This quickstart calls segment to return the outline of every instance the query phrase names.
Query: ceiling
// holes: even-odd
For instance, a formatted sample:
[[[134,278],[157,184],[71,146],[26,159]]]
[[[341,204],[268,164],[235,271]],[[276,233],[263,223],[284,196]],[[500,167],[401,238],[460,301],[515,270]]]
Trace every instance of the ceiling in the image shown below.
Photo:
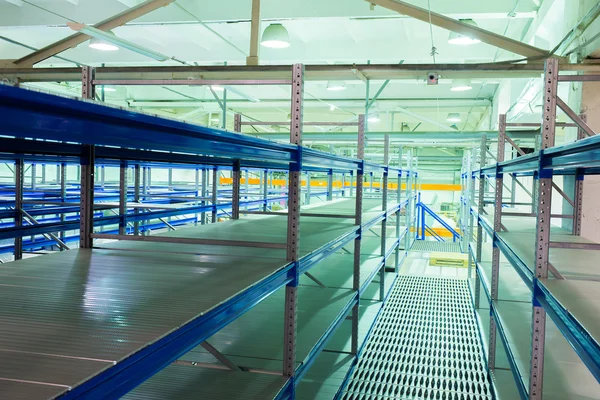
[[[368,63],[379,64],[454,63],[463,64],[496,62],[519,59],[523,57],[483,43],[467,46],[448,44],[448,31],[379,7],[372,8],[365,0],[305,0],[301,1],[261,0],[261,31],[273,22],[282,23],[289,32],[291,46],[286,49],[260,48],[260,64],[265,65]],[[251,0],[223,0],[218,2],[179,0],[169,5],[113,30],[116,36],[177,59],[159,62],[126,49],[110,52],[95,51],[86,42],[35,65],[41,67],[72,67],[76,63],[96,66],[211,65],[244,65],[249,47]],[[501,102],[505,112],[520,101],[531,79],[472,79],[472,91],[451,92],[452,80],[442,77],[438,86],[428,86],[424,79],[396,80],[389,82],[371,109],[378,112],[380,121],[368,123],[371,131],[468,131],[493,129],[497,118],[499,93],[510,85],[509,97]],[[433,11],[455,19],[471,17],[481,28],[548,50],[552,49],[593,5],[594,0],[582,0],[576,7],[571,0],[413,0],[408,2],[427,9],[429,2]],[[140,3],[135,0],[0,0],[0,59],[17,59],[74,33],[65,23],[69,21],[94,24]],[[222,125],[222,118],[219,104],[224,92],[216,92],[219,102],[208,88],[195,86],[121,86],[108,88],[101,96],[108,103],[208,125]],[[327,91],[326,82],[310,81],[305,84],[305,121],[348,121],[365,112],[366,84],[359,80],[346,81],[346,90],[337,92]],[[228,128],[232,128],[232,114],[236,112],[257,120],[286,122],[290,107],[290,88],[286,86],[231,86],[227,92]],[[30,83],[35,88],[76,95],[81,91],[77,82]],[[245,128],[256,134],[286,131],[281,126]],[[528,107],[518,118],[539,118],[535,107]],[[370,97],[376,93],[385,81],[370,81]],[[446,118],[450,112],[460,114],[462,120],[453,126]],[[316,131],[331,132],[330,127],[315,127]],[[431,54],[433,46],[436,50],[435,60]]]

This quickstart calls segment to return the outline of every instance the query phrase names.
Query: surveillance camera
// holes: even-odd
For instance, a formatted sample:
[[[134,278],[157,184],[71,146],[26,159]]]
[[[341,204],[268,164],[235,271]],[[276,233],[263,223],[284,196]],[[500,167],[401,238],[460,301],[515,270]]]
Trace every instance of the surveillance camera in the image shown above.
[[[439,74],[434,72],[429,72],[427,78],[427,84],[430,85],[438,85],[439,81]]]

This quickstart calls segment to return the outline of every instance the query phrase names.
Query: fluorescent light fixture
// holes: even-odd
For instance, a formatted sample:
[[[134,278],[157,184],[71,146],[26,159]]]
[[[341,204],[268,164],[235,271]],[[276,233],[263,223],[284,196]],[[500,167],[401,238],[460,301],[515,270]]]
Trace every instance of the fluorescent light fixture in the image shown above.
[[[379,113],[378,111],[374,111],[368,114],[368,122],[375,123],[380,122],[380,118]]]
[[[470,45],[482,42],[478,39],[473,38],[466,35],[463,35],[456,32],[450,32],[448,43],[456,45]],[[459,22],[475,27],[479,26],[471,19],[459,19]]]
[[[120,48],[119,47],[113,44],[96,38],[92,38],[89,43],[89,47],[97,50],[106,51],[116,51]],[[111,33],[112,34],[113,33],[109,31],[109,33]]]
[[[460,113],[449,113],[447,117],[447,121],[449,122],[456,123],[461,122],[461,117]]]
[[[335,111],[336,107],[334,105],[330,105],[330,111],[333,111],[331,112]]]
[[[212,85],[211,88],[211,89],[215,91],[222,92],[224,91],[224,87],[216,85]]]
[[[104,92],[116,92],[117,90],[116,88],[109,86],[100,86],[101,90],[104,90]]]
[[[468,91],[472,89],[472,85],[470,80],[468,79],[455,79],[454,81],[453,79],[451,91],[459,92],[462,91]]]
[[[341,91],[346,89],[346,86],[344,82],[342,81],[328,81],[327,84],[326,89],[329,91]]]
[[[290,45],[289,35],[285,27],[281,24],[270,24],[264,31],[262,36],[261,45],[265,47],[271,48],[275,48],[280,49],[289,47]]]
[[[91,37],[134,52],[159,61],[164,61],[170,58],[170,57],[146,48],[139,46],[136,44],[126,40],[119,38],[115,35],[84,24],[69,22],[66,24],[73,30]]]

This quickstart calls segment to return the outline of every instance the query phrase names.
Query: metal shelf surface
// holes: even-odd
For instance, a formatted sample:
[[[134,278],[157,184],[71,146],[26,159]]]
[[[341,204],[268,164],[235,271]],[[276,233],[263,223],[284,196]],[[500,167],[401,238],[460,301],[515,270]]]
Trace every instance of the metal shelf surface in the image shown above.
[[[274,291],[288,280],[284,250],[164,243],[144,243],[121,241],[102,244],[103,249],[79,249],[23,260],[5,265],[0,270],[3,288],[0,297],[2,321],[0,345],[8,360],[11,356],[23,368],[3,372],[0,377],[41,383],[35,385],[12,382],[5,391],[9,398],[20,393],[34,397],[43,392],[45,397],[58,394],[124,359],[193,320],[225,306],[242,293],[250,291],[276,275],[280,277],[278,283],[266,292],[260,291],[254,295],[261,297]],[[285,234],[285,218],[277,216],[253,216],[245,219],[174,231],[167,236],[206,238],[248,238],[265,242],[276,241]],[[301,250],[303,256],[356,228],[353,222],[338,218],[301,217],[301,231],[305,236]],[[331,298],[337,296],[340,307],[348,302],[352,295],[350,289],[325,289],[317,296],[307,296],[331,305]],[[346,211],[354,199],[345,199],[310,208]],[[327,319],[313,334],[319,334],[327,328]],[[232,317],[241,315],[247,308],[241,308]],[[209,338],[211,330],[207,328],[205,333]]]

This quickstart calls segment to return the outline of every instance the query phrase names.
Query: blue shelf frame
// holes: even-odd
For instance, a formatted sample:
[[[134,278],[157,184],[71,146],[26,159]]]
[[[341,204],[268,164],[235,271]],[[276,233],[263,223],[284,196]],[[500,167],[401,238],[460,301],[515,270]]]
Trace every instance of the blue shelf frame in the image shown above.
[[[546,72],[544,80],[545,102],[542,143],[542,149],[531,154],[519,156],[504,162],[504,149],[506,138],[506,115],[500,115],[498,149],[498,162],[490,166],[481,166],[477,170],[470,167],[463,170],[463,179],[474,181],[477,176],[480,180],[480,208],[483,204],[482,183],[488,178],[496,179],[496,214],[493,228],[465,199],[461,202],[467,210],[462,213],[475,220],[475,225],[489,236],[494,247],[493,270],[498,272],[499,252],[503,255],[532,293],[532,302],[536,315],[549,315],[568,342],[594,377],[600,384],[600,344],[570,312],[565,308],[545,285],[543,279],[547,274],[550,242],[541,232],[549,232],[551,189],[543,192],[545,197],[538,201],[538,207],[544,211],[538,222],[538,241],[536,255],[541,263],[539,276],[511,249],[510,245],[496,232],[501,225],[502,189],[504,173],[513,176],[533,176],[542,191],[543,185],[550,186],[554,175],[571,175],[577,178],[574,203],[581,199],[581,192],[576,189],[586,175],[600,175],[600,135],[595,135],[583,120],[576,115],[558,96],[558,81],[569,81],[568,77],[558,77],[558,60],[549,58],[546,62]],[[532,352],[537,352],[536,362],[531,364],[531,384],[529,389],[519,374],[496,309],[496,304],[491,295],[498,284],[497,274],[490,283],[486,283],[473,250],[469,244],[470,259],[475,260],[476,285],[482,284],[490,305],[491,316],[496,324],[497,331],[509,354],[509,361],[521,398],[529,398],[529,390],[535,398],[541,398],[542,392],[534,393],[542,388],[543,375],[536,365],[543,363],[544,346],[532,346]],[[562,108],[579,128],[578,141],[554,147],[556,107]],[[533,318],[534,343],[545,342],[545,319]],[[574,204],[575,236],[580,222],[580,211]],[[481,160],[484,165],[487,148],[483,142]],[[472,294],[474,302],[478,301],[478,288]],[[521,148],[510,142],[522,154]],[[480,235],[477,240],[482,240]]]
[[[380,172],[385,176],[397,174],[398,178],[416,176],[409,171],[359,160],[338,156],[293,144],[289,145],[133,112],[97,104],[0,85],[0,119],[4,120],[1,159],[54,163],[83,163],[92,148],[94,162],[118,166],[125,160],[129,165],[186,167],[215,166],[230,168],[240,167],[297,171],[330,171],[356,173],[360,177],[367,173]],[[251,309],[266,297],[285,286],[294,285],[300,275],[337,250],[361,236],[363,231],[379,223],[385,223],[394,213],[399,217],[401,208],[415,202],[407,201],[387,209],[371,220],[362,223],[335,240],[297,261],[292,262],[206,314],[201,315],[162,338],[137,351],[121,361],[59,395],[61,399],[99,399],[122,396],[193,348],[232,321]],[[358,304],[360,295],[375,277],[375,272],[363,284],[321,337],[293,376],[289,380],[281,394],[294,393],[294,389],[349,312]],[[15,238],[63,230],[78,230],[80,221],[65,222],[9,228],[0,233],[0,238]],[[194,206],[180,210],[154,211],[127,215],[127,222],[132,222],[184,214],[230,209],[234,204],[220,204],[209,206]],[[398,249],[403,237],[409,236],[409,226],[385,253],[376,271],[384,268],[387,260]],[[93,226],[122,225],[123,216],[93,218]],[[263,204],[266,200],[256,200],[237,204],[242,205]],[[287,200],[287,195],[277,200]]]

